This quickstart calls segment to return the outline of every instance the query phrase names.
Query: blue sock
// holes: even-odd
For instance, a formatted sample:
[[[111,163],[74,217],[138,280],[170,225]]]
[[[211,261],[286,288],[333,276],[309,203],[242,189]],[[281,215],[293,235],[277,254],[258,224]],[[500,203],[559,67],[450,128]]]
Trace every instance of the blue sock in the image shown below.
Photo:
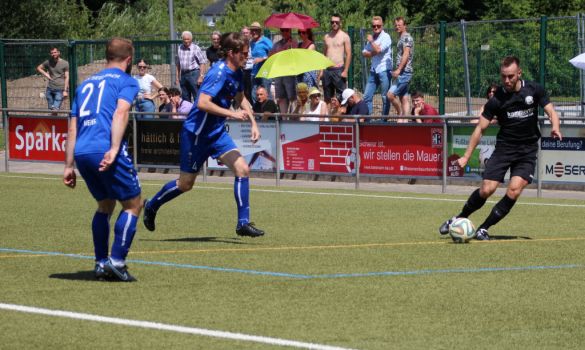
[[[177,186],[176,180],[172,180],[164,185],[158,193],[153,197],[149,200],[148,205],[149,209],[154,209],[152,210],[157,211],[161,206],[167,202],[175,198],[183,193]]]
[[[249,178],[245,177],[236,177],[234,183],[234,194],[237,206],[238,214],[238,227],[244,224],[249,222],[250,213],[249,202]]]
[[[125,211],[121,211],[120,215],[116,221],[114,231],[114,242],[112,246],[111,255],[113,260],[121,261],[125,260],[133,240],[136,231],[137,217]]]
[[[92,223],[92,231],[94,247],[95,257],[98,262],[108,258],[109,239],[110,229],[109,221],[110,215],[106,213],[98,212],[96,211],[93,218]]]

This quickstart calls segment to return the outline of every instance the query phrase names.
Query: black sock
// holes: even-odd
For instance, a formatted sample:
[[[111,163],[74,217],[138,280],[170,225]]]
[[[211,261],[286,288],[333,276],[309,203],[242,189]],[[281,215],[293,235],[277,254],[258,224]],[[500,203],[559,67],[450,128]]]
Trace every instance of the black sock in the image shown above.
[[[486,230],[490,227],[496,224],[507,215],[517,200],[512,199],[505,195],[494,207],[489,215],[484,222],[477,228],[485,228]]]
[[[462,217],[466,218],[470,216],[474,212],[480,209],[485,203],[487,199],[480,196],[480,190],[476,189],[470,196],[464,206],[461,212],[457,217]]]

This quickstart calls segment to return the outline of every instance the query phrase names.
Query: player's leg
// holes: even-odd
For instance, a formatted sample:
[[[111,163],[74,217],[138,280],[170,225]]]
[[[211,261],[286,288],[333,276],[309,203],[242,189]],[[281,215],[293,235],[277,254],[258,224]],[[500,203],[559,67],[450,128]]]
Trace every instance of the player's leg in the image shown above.
[[[92,232],[96,262],[99,263],[103,263],[108,260],[110,227],[110,219],[116,205],[116,201],[111,199],[105,199],[97,202],[98,208],[94,215],[92,222]]]
[[[234,196],[237,207],[238,217],[238,222],[236,228],[236,233],[241,236],[245,236],[256,237],[264,235],[264,231],[256,228],[250,221],[249,194],[249,168],[245,160],[240,153],[235,147],[235,145],[227,133],[224,133],[221,138],[217,141],[217,151],[222,153],[218,159],[229,167],[235,175],[234,184]]]
[[[144,204],[144,209],[143,222],[146,228],[150,231],[155,231],[155,220],[157,212],[162,205],[191,190],[194,184],[197,173],[207,158],[207,152],[208,142],[187,130],[183,129],[181,132],[180,153],[180,174],[179,179],[169,181],[150,199],[145,199]]]

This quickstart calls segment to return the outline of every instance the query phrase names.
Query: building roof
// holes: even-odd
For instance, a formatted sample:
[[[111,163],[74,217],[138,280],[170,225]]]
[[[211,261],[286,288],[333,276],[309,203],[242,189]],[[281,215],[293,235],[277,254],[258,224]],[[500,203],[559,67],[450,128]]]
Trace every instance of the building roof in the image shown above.
[[[216,0],[215,2],[205,8],[201,11],[201,15],[205,16],[224,15],[226,12],[226,8],[232,0]]]

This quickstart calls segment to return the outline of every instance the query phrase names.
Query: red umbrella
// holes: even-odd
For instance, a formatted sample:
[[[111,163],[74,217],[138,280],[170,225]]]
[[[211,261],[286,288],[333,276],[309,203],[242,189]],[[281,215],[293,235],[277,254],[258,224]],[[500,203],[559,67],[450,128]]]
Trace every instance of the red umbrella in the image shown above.
[[[289,13],[273,14],[263,22],[266,27],[280,28],[284,28],[307,29],[312,28],[319,27],[319,24],[311,17],[306,15],[294,13]]]

